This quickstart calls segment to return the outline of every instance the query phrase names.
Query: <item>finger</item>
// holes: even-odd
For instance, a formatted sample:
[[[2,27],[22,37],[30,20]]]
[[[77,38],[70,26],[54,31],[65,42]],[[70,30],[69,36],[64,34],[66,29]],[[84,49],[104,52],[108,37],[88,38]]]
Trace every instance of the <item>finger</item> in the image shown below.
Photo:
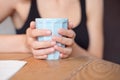
[[[26,41],[28,44],[29,45],[37,39],[35,38],[30,37],[30,30],[32,29],[28,28],[26,32]]]
[[[65,59],[63,58],[68,58],[69,56],[62,53],[60,53],[60,58]]]
[[[47,55],[43,55],[41,56],[34,56],[34,58],[39,59],[46,59],[47,57]]]
[[[35,29],[35,22],[33,21],[30,22],[30,27],[31,29]]]
[[[26,33],[27,37],[30,36],[31,30],[31,28],[27,28]]]
[[[75,36],[75,32],[72,30],[60,29],[59,29],[58,33],[62,35],[70,38],[74,38]]]
[[[39,41],[41,42],[37,41],[33,41],[35,42],[32,42],[31,47],[34,49],[41,49],[51,47],[55,45],[57,43],[54,41]]]
[[[73,39],[68,38],[64,37],[60,37],[54,36],[52,39],[52,40],[60,43],[65,45],[69,46],[73,45],[74,41]]]
[[[43,30],[38,29],[34,29],[30,31],[30,36],[34,38],[36,37],[43,36],[47,36],[51,35],[51,31],[49,30],[45,30],[41,29]]]
[[[30,28],[27,29],[27,32],[26,32],[28,36],[35,38],[39,36],[47,36],[51,34],[51,31],[50,30],[46,30],[42,29],[41,30],[39,29],[35,29],[35,22],[33,20],[30,24]]]
[[[48,48],[46,49],[40,49],[38,50],[32,49],[32,52],[34,56],[40,56],[47,55],[54,52],[56,50],[53,48]]]
[[[68,56],[72,53],[72,48],[70,47],[63,48],[58,46],[54,46],[55,50],[56,50],[65,55]]]
[[[70,20],[68,23],[68,29],[72,29],[74,26],[72,22]]]

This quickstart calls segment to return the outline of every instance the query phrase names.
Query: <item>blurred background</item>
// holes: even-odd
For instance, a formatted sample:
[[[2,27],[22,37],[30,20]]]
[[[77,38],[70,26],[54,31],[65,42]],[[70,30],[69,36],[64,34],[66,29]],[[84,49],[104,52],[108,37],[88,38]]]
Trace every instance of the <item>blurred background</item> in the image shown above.
[[[104,36],[105,42],[104,55],[104,59],[112,62],[119,63],[120,65],[120,0],[104,0]],[[4,22],[0,24],[0,34],[15,34],[15,31],[13,26],[15,26],[12,23],[10,18],[7,18]]]
[[[104,34],[105,40],[105,44],[104,55],[104,59],[114,62],[115,62],[120,64],[120,0],[104,0],[104,32],[105,36]]]
[[[15,32],[14,25],[13,25],[10,17],[8,18],[7,18],[4,22],[0,23],[0,34],[15,34]]]

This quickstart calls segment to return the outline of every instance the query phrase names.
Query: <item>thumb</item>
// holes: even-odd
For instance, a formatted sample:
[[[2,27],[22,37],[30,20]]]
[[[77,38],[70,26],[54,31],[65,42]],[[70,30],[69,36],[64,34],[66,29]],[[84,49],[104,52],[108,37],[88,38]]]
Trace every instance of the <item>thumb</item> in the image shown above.
[[[30,23],[30,27],[31,29],[35,29],[35,21],[31,21]]]
[[[68,25],[68,29],[72,29],[74,27],[72,22],[69,22]]]

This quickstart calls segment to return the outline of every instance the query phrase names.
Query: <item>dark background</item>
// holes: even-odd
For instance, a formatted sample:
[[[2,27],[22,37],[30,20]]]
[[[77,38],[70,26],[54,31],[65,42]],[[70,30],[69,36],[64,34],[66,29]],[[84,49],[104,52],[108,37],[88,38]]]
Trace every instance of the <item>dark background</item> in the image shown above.
[[[105,44],[104,55],[104,59],[107,60],[117,63],[119,63],[120,65],[120,0],[104,0],[104,32],[105,36],[104,34],[105,40]]]

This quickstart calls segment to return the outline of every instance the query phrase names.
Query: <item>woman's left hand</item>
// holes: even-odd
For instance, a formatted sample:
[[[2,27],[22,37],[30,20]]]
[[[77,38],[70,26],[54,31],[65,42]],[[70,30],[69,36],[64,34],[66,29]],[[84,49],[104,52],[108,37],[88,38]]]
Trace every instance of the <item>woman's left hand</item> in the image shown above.
[[[57,32],[61,35],[63,36],[61,37],[54,36],[53,39],[53,41],[59,42],[60,43],[66,46],[65,47],[65,48],[55,45],[54,48],[58,51],[60,52],[60,56],[61,58],[65,58],[69,57],[72,53],[72,47],[74,44],[75,32],[72,30],[73,26],[71,23],[69,23],[67,31],[66,29],[61,29]]]

